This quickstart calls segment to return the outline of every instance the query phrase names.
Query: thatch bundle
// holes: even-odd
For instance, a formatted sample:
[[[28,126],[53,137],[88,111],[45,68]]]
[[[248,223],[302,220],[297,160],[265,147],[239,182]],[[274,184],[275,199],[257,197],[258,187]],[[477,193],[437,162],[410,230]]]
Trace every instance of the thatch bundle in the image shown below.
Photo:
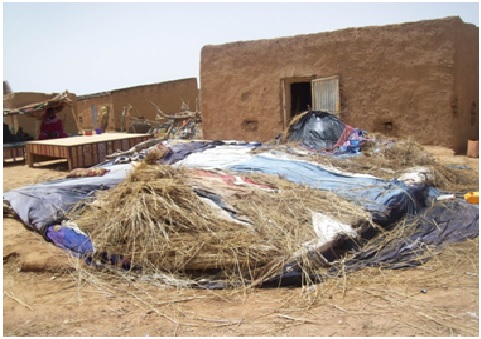
[[[140,165],[124,181],[108,192],[99,192],[97,201],[75,216],[70,216],[85,232],[89,233],[98,250],[130,258],[131,266],[141,267],[145,273],[165,272],[191,279],[206,277],[253,283],[271,277],[280,271],[285,264],[297,261],[305,273],[318,272],[326,262],[313,251],[305,251],[306,246],[317,238],[313,228],[313,212],[320,212],[335,220],[354,227],[358,235],[372,224],[370,215],[357,206],[332,193],[292,183],[277,176],[254,173],[243,174],[244,178],[248,178],[275,190],[266,190],[253,186],[249,187],[233,185],[217,177],[218,171],[205,177],[201,170],[156,165],[156,161],[166,152],[161,148],[154,148]],[[442,190],[461,191],[477,186],[477,176],[467,176],[465,172],[438,164],[425,149],[413,140],[392,140],[377,134],[375,140],[366,144],[360,156],[340,159],[320,154],[297,152],[294,144],[260,147],[255,152],[272,151],[294,152],[299,157],[349,172],[370,174],[383,179],[396,179],[409,168],[416,166],[429,167],[434,175],[434,185]],[[216,205],[198,192],[206,192],[222,200],[221,204]]]
[[[434,185],[441,190],[452,192],[476,191],[479,183],[479,179],[477,173],[464,171],[456,168],[451,168],[437,162],[431,154],[425,150],[423,146],[410,138],[406,139],[389,139],[377,133],[375,141],[371,141],[367,142],[360,156],[349,158],[337,159],[331,156],[315,155],[309,156],[312,160],[322,164],[335,167],[348,172],[370,174],[379,178],[388,180],[398,178],[407,170],[412,167],[421,166],[430,168],[434,176]]]
[[[196,194],[200,180],[196,171],[168,166],[149,166],[144,163],[133,171],[129,177],[110,191],[101,193],[95,206],[91,205],[88,212],[72,217],[80,227],[90,234],[99,251],[124,255],[130,258],[132,265],[141,266],[145,272],[166,272],[179,274],[193,278],[206,274],[216,273],[218,278],[250,281],[268,273],[271,266],[278,266],[295,259],[294,255],[304,243],[316,238],[313,228],[311,211],[321,212],[348,225],[361,226],[369,223],[369,216],[359,208],[333,194],[296,185],[276,177],[256,174],[252,178],[277,188],[276,192],[250,188],[246,189],[224,185],[225,191],[232,191],[222,197],[235,210],[235,214],[248,222],[241,223],[233,219],[226,219]]]
[[[307,155],[295,152],[297,156],[302,156],[324,165],[336,167],[347,172],[369,174],[387,180],[397,178],[408,169],[412,167],[423,166],[429,167],[434,176],[435,186],[442,190],[450,192],[477,191],[479,184],[478,173],[471,173],[455,168],[449,168],[437,162],[432,155],[425,150],[423,146],[416,142],[411,136],[404,139],[388,137],[380,133],[369,133],[367,142],[364,142],[361,155],[357,157],[337,159],[330,156],[315,154]],[[261,147],[254,151],[258,153],[278,147],[288,152],[301,146],[301,141],[292,141],[286,142],[289,136],[290,127],[295,125],[310,112],[303,112],[292,119],[284,131],[282,140],[268,142],[269,147]],[[281,146],[273,146],[281,142]]]

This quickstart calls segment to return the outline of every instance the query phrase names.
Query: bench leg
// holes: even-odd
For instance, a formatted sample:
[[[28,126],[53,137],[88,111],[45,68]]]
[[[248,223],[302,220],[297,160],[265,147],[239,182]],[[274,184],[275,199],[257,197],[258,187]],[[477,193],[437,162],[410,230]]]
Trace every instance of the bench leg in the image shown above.
[[[27,153],[26,156],[27,162],[29,167],[34,167],[34,155],[30,153]]]

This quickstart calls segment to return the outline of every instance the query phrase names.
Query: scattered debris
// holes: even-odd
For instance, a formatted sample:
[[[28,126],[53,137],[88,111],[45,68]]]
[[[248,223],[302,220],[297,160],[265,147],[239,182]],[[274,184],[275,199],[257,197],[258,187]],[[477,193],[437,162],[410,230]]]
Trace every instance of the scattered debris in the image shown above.
[[[350,272],[371,266],[394,269],[423,265],[441,246],[478,236],[479,207],[455,196],[451,200],[438,200],[452,188],[462,192],[477,186],[477,179],[461,169],[441,166],[413,140],[395,140],[357,130],[324,112],[307,112],[294,120],[284,143],[279,136],[274,143],[234,141],[191,141],[176,142],[171,137],[178,121],[199,121],[183,102],[184,112],[171,116],[164,115],[157,105],[159,121],[170,121],[168,135],[144,142],[126,152],[111,154],[105,163],[96,167],[106,169],[101,177],[84,177],[44,183],[4,193],[4,211],[13,211],[29,227],[38,231],[55,244],[82,257],[93,267],[119,269],[167,284],[211,289],[244,286],[294,286],[320,283],[331,277],[346,277]],[[324,119],[331,128],[320,128],[324,133],[312,133]],[[71,224],[60,224],[68,219]]]

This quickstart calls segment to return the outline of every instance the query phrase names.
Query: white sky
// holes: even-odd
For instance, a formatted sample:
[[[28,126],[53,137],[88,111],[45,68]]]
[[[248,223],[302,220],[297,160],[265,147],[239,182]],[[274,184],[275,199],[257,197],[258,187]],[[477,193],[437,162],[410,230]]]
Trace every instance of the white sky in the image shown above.
[[[454,16],[459,16],[463,21],[479,26],[479,2],[373,2],[369,3],[355,2],[263,2],[238,3],[228,2],[145,2],[141,3],[117,2],[98,3],[94,2],[28,2],[3,2],[3,80],[7,80],[14,92],[37,92],[50,93],[68,90],[79,95],[185,78],[199,78],[200,51],[203,45],[217,45],[235,41],[266,39],[303,34],[324,32],[351,27],[375,26]]]

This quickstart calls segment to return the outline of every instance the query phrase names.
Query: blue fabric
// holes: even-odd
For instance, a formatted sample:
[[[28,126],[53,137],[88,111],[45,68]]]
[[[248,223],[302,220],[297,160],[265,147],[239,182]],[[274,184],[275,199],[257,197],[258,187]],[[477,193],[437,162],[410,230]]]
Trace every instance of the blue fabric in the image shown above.
[[[367,244],[349,260],[344,263],[346,271],[355,271],[367,266],[380,266],[384,268],[395,269],[420,265],[432,258],[432,253],[428,248],[439,248],[453,243],[475,238],[479,236],[479,206],[470,204],[461,199],[454,199],[434,203],[433,206],[422,209],[416,216],[409,216],[403,224],[402,230],[394,229],[390,232],[378,235],[372,242]],[[334,266],[329,273],[334,274],[339,271],[339,267]]]
[[[9,148],[7,147],[12,147],[25,146],[25,141],[20,141],[18,142],[14,142],[4,143],[3,145],[4,149],[5,147]]]
[[[45,236],[50,240],[57,246],[71,253],[76,257],[80,257],[86,254],[92,253],[94,252],[94,248],[90,239],[87,235],[83,234],[68,226],[62,226],[59,225],[55,226],[48,226]]]
[[[344,272],[350,272],[359,270],[365,267],[381,267],[385,269],[398,269],[419,266],[430,260],[433,255],[433,249],[438,249],[453,243],[479,237],[479,206],[470,204],[461,199],[455,199],[441,202],[436,202],[430,207],[422,208],[417,215],[408,216],[399,227],[395,228],[388,232],[380,234],[370,242],[360,247],[353,257],[343,263]],[[291,262],[278,271],[273,277],[260,283],[260,287],[285,286],[301,286],[307,277],[297,262]],[[335,260],[328,272],[328,277],[341,275],[341,262]],[[313,281],[322,281],[322,277],[314,276],[308,277]],[[321,254],[327,258],[331,250]]]
[[[406,213],[415,213],[419,206],[425,206],[424,187],[415,186],[409,187],[397,180],[389,181],[375,178],[357,177],[331,172],[320,166],[303,161],[281,159],[264,156],[261,154],[230,167],[229,169],[238,172],[259,172],[278,175],[292,182],[332,192],[349,201],[360,206],[366,211],[371,213],[374,221],[382,224],[386,224],[400,218]]]
[[[382,235],[373,243],[357,253],[355,257],[346,263],[346,270],[354,270],[366,266],[379,266],[393,268],[420,265],[422,262],[417,255],[426,251],[426,245],[438,246],[477,237],[479,233],[479,206],[470,205],[459,199],[431,204],[442,192],[433,187],[407,186],[398,181],[353,176],[332,172],[318,165],[304,161],[276,158],[258,154],[225,168],[238,172],[258,172],[278,175],[292,182],[332,192],[370,212],[374,221],[388,228],[395,226],[394,222],[408,215],[402,234],[386,243],[386,235]],[[103,165],[98,167],[110,168],[110,172],[101,177],[61,179],[17,189],[4,193],[4,197],[26,225],[39,232],[45,229],[44,236],[50,240],[57,246],[79,256],[93,252],[93,246],[89,237],[66,226],[51,226],[65,219],[64,211],[69,212],[79,201],[94,199],[96,191],[110,189],[122,181],[128,174],[132,168],[131,164],[109,166]],[[171,151],[162,161],[168,165],[186,157],[190,154],[203,151],[224,142],[193,142],[172,146]],[[279,272],[279,276],[266,282],[266,286],[281,279],[290,284],[295,283],[296,277],[302,278],[302,271]],[[233,212],[220,198],[206,191],[196,190],[197,194],[207,197],[229,212]],[[124,269],[131,269],[128,259],[109,256],[110,265],[120,265]]]
[[[25,225],[38,231],[47,226],[60,223],[66,217],[64,212],[68,212],[80,201],[94,199],[96,191],[110,189],[122,181],[127,175],[131,168],[131,164],[126,165],[104,166],[111,170],[102,177],[73,178],[54,180],[43,183],[20,188],[4,193],[3,198],[8,201],[13,209],[19,216]]]

